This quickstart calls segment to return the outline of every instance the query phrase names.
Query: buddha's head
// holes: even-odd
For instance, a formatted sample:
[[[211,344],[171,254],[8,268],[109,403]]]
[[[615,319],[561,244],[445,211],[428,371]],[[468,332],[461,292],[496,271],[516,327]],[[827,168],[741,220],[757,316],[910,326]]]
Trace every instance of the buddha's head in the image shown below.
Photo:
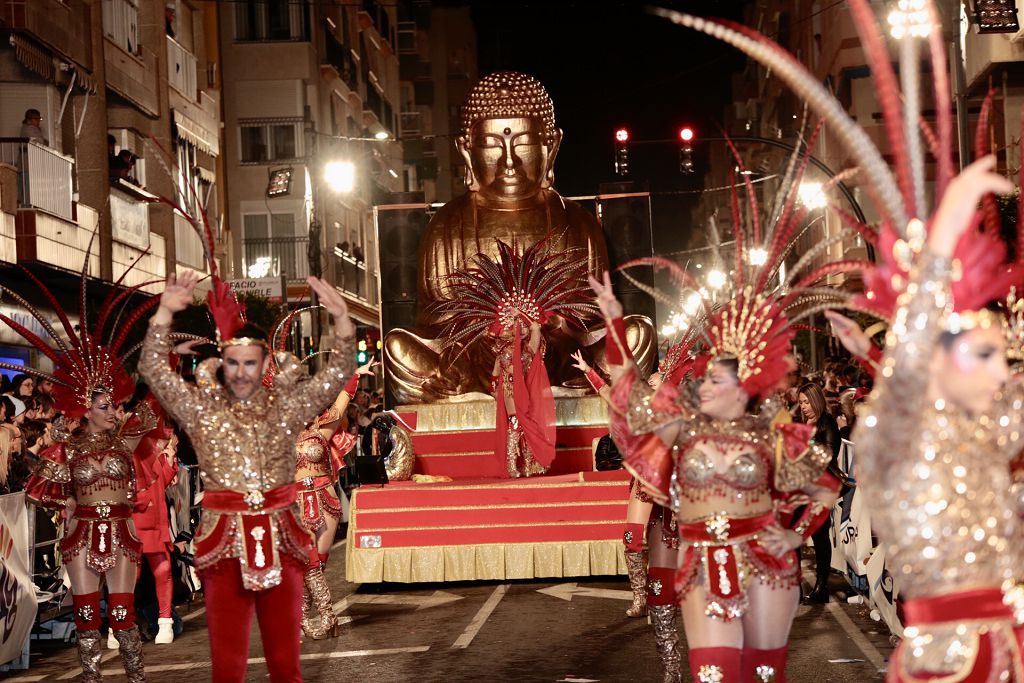
[[[462,107],[462,125],[457,144],[467,166],[467,185],[470,191],[479,192],[483,198],[499,202],[515,201],[531,197],[540,190],[552,186],[554,161],[563,135],[555,126],[553,104],[544,87],[532,76],[516,72],[497,72],[484,77],[469,93]]]

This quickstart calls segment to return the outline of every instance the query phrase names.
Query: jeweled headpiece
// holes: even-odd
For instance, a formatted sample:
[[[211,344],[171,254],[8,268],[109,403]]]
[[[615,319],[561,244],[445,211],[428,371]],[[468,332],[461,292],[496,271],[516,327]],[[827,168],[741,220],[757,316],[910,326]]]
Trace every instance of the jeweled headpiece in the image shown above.
[[[846,306],[854,294],[818,284],[832,275],[864,272],[873,266],[869,262],[853,259],[834,260],[812,269],[813,263],[854,233],[850,230],[839,231],[812,246],[784,272],[782,267],[790,253],[797,232],[805,225],[808,208],[798,204],[798,191],[820,127],[815,128],[803,153],[795,152],[789,160],[776,201],[764,218],[739,151],[729,142],[735,168],[730,175],[730,200],[733,234],[732,267],[721,288],[712,293],[676,262],[659,257],[639,259],[622,265],[623,270],[644,265],[667,271],[675,290],[671,296],[624,273],[636,285],[673,310],[683,309],[683,337],[670,348],[670,357],[688,366],[672,369],[677,377],[688,371],[699,377],[714,360],[734,360],[737,365],[737,377],[744,391],[752,397],[764,397],[778,387],[792,367],[791,344],[796,331],[792,325],[823,310]],[[707,229],[714,264],[725,269],[727,255],[713,215]],[[741,210],[742,200],[749,206],[746,212]]]
[[[518,72],[502,71],[487,75],[472,88],[463,103],[461,121],[462,135],[469,136],[473,125],[482,119],[526,117],[541,120],[546,143],[550,144],[557,134],[552,100],[541,83],[532,76]]]
[[[476,341],[489,333],[496,334],[518,321],[527,326],[534,322],[544,323],[550,315],[561,315],[569,322],[582,326],[598,313],[585,278],[588,271],[586,259],[580,249],[554,251],[550,249],[551,239],[547,238],[528,247],[520,254],[517,246],[497,240],[498,261],[481,252],[471,259],[467,266],[447,276],[445,298],[432,305],[432,313],[444,322],[443,347],[445,351],[458,350],[453,360]]]

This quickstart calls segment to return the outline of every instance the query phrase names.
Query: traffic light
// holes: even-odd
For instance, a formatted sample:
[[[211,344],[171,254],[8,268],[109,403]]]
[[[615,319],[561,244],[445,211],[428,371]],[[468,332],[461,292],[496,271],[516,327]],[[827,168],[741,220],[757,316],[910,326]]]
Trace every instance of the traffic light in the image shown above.
[[[629,131],[625,128],[620,128],[615,131],[615,156],[614,161],[615,173],[620,176],[625,176],[629,174],[628,165],[628,153]]]
[[[692,155],[693,150],[692,143],[695,137],[694,130],[690,127],[686,126],[679,130],[680,147],[679,160],[679,169],[682,174],[688,175],[694,173],[694,165]]]
[[[367,363],[369,359],[368,349],[366,340],[359,340],[357,347],[357,362],[359,365],[363,365]]]

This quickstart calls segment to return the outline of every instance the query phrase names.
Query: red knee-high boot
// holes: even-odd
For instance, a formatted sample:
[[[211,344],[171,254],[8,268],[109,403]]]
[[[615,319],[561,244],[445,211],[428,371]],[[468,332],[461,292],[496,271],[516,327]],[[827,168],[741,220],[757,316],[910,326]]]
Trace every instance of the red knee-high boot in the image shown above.
[[[788,647],[772,649],[764,649],[744,648],[742,652],[742,681],[753,681],[757,683],[786,683],[785,667]]]
[[[76,636],[83,678],[86,683],[92,683],[102,680],[100,665],[101,651],[101,637],[98,629],[102,623],[100,608],[100,596],[98,592],[78,595],[73,595],[74,617],[77,632]]]
[[[676,615],[676,594],[674,586],[674,568],[650,567],[648,571],[647,590],[647,605],[649,617],[655,633],[657,650],[662,661],[664,672],[663,683],[677,683],[681,681],[681,656],[678,649],[679,638]]]
[[[729,683],[735,681],[741,681],[745,682],[757,679],[741,678],[741,650],[737,648],[717,647],[689,649],[689,665],[694,681],[701,683]]]

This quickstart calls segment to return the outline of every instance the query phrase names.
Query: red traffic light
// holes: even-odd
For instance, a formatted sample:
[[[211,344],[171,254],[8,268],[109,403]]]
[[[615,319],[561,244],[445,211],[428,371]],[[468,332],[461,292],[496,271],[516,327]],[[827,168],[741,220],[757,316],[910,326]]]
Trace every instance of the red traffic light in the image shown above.
[[[693,140],[695,136],[693,129],[689,127],[684,127],[679,130],[679,136],[681,140],[685,142],[689,142]]]
[[[629,133],[628,129],[624,128],[620,128],[615,131],[615,140],[620,143],[628,142],[629,138]]]

